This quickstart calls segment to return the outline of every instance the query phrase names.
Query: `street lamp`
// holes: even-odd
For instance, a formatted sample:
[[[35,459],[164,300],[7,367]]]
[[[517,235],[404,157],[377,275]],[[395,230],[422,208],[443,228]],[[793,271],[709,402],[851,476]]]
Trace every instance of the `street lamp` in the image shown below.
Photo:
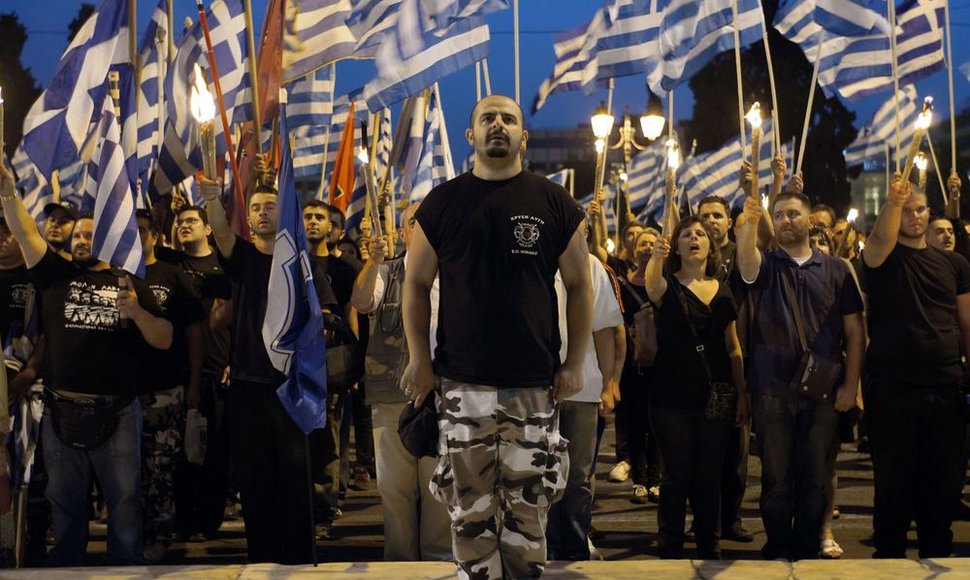
[[[651,92],[649,93],[647,109],[640,118],[641,130],[645,138],[652,141],[658,138],[662,133],[666,121],[662,105],[659,98]]]

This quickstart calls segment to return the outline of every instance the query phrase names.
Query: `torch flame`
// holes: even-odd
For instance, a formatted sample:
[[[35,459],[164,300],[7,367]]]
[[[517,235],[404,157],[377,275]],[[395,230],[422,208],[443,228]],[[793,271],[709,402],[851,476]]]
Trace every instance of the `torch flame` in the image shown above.
[[[854,224],[858,216],[858,210],[854,208],[850,208],[847,215],[847,221]]]
[[[365,147],[361,146],[357,155],[357,159],[360,163],[365,165],[369,163],[369,155],[367,150]]]
[[[759,129],[761,128],[762,120],[762,116],[760,110],[760,102],[755,102],[751,108],[745,116],[746,120],[750,123],[752,130]]]
[[[4,102],[2,96],[2,87],[0,87],[0,104],[3,104]]]
[[[671,139],[666,142],[667,151],[668,149],[667,155],[668,169],[672,170],[676,170],[680,167],[681,161],[679,146],[675,140]]]
[[[921,151],[917,155],[914,160],[914,164],[918,170],[923,171],[927,170],[928,164],[928,159],[925,154]]]
[[[194,77],[193,84],[191,88],[190,105],[193,117],[200,123],[210,122],[214,119],[216,111],[215,103],[212,95],[208,90],[203,73],[198,64],[195,64]]]
[[[762,194],[761,197],[761,201],[762,207],[766,210],[770,209],[769,208],[769,197],[766,195]]]
[[[924,130],[928,129],[931,124],[933,112],[933,97],[929,96],[924,99],[924,103],[922,111],[918,117],[915,124],[916,129],[920,129]]]

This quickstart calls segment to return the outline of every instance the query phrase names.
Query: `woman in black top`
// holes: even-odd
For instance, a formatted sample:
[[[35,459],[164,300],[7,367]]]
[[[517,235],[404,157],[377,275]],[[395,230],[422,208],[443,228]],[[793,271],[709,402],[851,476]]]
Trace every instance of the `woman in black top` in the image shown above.
[[[682,558],[683,553],[686,500],[690,498],[698,555],[702,559],[719,559],[718,532],[721,471],[732,423],[739,425],[746,421],[747,409],[740,345],[736,333],[736,308],[729,289],[715,278],[719,268],[719,254],[709,230],[696,215],[679,222],[672,235],[673,245],[664,235],[658,239],[646,268],[645,285],[649,298],[657,306],[658,352],[655,363],[659,382],[651,392],[650,419],[664,462],[658,519],[659,525],[658,551],[661,558]]]

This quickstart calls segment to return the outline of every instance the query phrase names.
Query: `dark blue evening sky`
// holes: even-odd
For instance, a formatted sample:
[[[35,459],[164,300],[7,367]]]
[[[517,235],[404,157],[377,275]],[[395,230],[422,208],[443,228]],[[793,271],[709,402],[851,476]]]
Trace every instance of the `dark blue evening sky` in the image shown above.
[[[602,3],[598,0],[520,0],[521,49],[521,97],[526,110],[530,107],[540,83],[551,71],[554,61],[552,46],[554,35],[584,24]],[[0,0],[0,12],[14,12],[28,29],[29,39],[22,58],[42,86],[48,82],[60,56],[66,47],[67,26],[82,2],[78,0]],[[475,80],[473,69],[469,68],[441,81],[442,103],[446,112],[450,139],[458,164],[466,151],[462,135],[469,110],[475,99]],[[490,16],[492,40],[489,61],[493,91],[513,95],[513,21],[511,9]],[[593,95],[574,93],[552,96],[539,114],[527,119],[527,125],[534,127],[571,127],[586,121],[599,101],[606,98],[606,90]],[[951,17],[953,23],[955,60],[958,66],[970,60],[970,44],[961,39],[970,31],[970,0],[952,0]],[[617,79],[613,110],[621,112],[625,105],[637,114],[645,106],[646,94],[642,77]],[[337,92],[342,93],[362,86],[373,72],[373,65],[366,61],[348,61],[337,64]],[[946,73],[941,72],[918,84],[919,95],[936,95],[938,108],[947,108]],[[690,117],[694,99],[686,85],[675,91],[675,118]],[[858,114],[857,125],[865,122],[885,96],[877,96],[846,104]],[[970,82],[957,70],[955,78],[957,109],[970,105]],[[176,0],[175,9],[176,28],[180,30],[185,16],[196,17],[195,0]],[[140,0],[138,4],[139,30],[143,30],[157,2],[153,0]],[[254,14],[257,26],[261,26],[266,0],[253,0]]]

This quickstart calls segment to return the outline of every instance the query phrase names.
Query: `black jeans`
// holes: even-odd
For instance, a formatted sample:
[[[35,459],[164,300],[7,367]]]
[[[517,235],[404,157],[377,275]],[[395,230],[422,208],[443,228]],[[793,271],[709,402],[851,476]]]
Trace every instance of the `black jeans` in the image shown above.
[[[952,534],[953,500],[962,487],[964,468],[963,462],[964,420],[959,386],[925,387],[902,383],[886,377],[871,377],[866,381],[865,402],[874,469],[875,505],[873,521],[876,558],[905,558],[907,529],[914,518],[917,523],[919,558],[936,558],[950,556],[953,549]]]
[[[647,369],[641,374],[627,365],[621,376],[621,406],[616,409],[616,428],[618,432],[622,429],[627,433],[629,459],[631,466],[630,475],[633,483],[650,487],[659,485],[662,469],[662,457],[648,419],[650,406],[649,401],[649,391],[656,379],[652,369]]]
[[[731,427],[731,422],[705,419],[701,409],[691,410],[674,409],[655,405],[650,410],[650,419],[664,462],[658,517],[659,536],[658,551],[661,558],[682,558],[685,532],[686,503],[689,498],[694,519],[693,525],[699,557],[703,559],[719,559],[718,533],[721,473]]]
[[[825,483],[832,476],[827,466],[827,458],[838,435],[838,414],[831,403],[816,403],[799,395],[782,392],[769,394],[759,393],[754,395],[754,423],[762,464],[762,491],[760,505],[767,541],[761,552],[766,559],[786,558],[795,560],[818,558],[820,535],[826,507]]]
[[[735,525],[741,523],[740,511],[746,489],[750,441],[750,421],[739,427],[733,426],[728,436],[726,453],[721,476],[721,530],[728,529]]]
[[[233,469],[240,492],[243,510],[249,562],[273,562],[287,564],[297,564],[311,562],[314,540],[310,512],[307,467],[307,438],[286,412],[275,391],[275,386],[234,380],[229,390]]]

